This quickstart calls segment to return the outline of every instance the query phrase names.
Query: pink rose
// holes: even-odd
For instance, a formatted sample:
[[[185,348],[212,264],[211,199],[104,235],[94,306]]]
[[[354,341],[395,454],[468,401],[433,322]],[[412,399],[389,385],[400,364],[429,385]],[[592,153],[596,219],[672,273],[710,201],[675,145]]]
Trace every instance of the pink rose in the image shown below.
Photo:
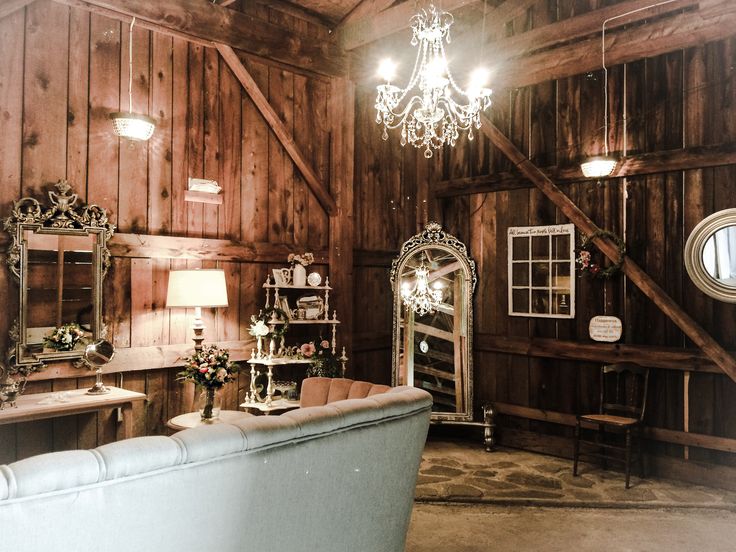
[[[314,354],[315,350],[315,346],[311,343],[303,343],[305,344],[301,345],[300,350],[301,354],[306,357],[309,358]]]
[[[206,367],[202,367],[204,368],[199,368],[199,372],[202,373],[206,373],[210,370]]]
[[[328,349],[330,346],[330,344],[328,340],[323,340],[320,345],[324,349]]]

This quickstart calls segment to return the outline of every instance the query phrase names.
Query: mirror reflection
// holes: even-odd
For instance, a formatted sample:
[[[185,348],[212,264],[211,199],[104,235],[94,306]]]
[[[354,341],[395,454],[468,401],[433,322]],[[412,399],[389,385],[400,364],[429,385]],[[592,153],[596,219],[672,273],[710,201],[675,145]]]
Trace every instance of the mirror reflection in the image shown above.
[[[462,300],[458,305],[456,298],[464,296],[465,280],[461,264],[452,253],[434,248],[426,248],[409,257],[400,276],[403,308],[400,323],[401,347],[399,357],[399,381],[428,391],[434,396],[434,411],[439,412],[463,412],[466,407],[463,391],[464,357],[463,352],[467,336],[467,321],[463,314]]]
[[[473,414],[472,386],[472,296],[476,282],[475,263],[468,257],[464,244],[446,232],[436,223],[429,223],[424,231],[408,240],[401,249],[402,253],[392,264],[391,281],[394,293],[393,348],[393,381],[395,385],[412,385],[428,391],[434,398],[432,419],[448,421],[471,421]]]
[[[703,247],[702,260],[704,267],[708,275],[722,284],[728,286],[736,288],[736,225],[731,225],[722,228],[713,233],[705,242]]]
[[[87,337],[91,337],[92,325],[94,280],[95,274],[93,266],[96,235],[73,235],[41,234],[33,230],[23,230],[23,239],[27,245],[26,312],[26,345],[29,353],[42,352],[45,338],[56,328],[69,324],[78,324]]]

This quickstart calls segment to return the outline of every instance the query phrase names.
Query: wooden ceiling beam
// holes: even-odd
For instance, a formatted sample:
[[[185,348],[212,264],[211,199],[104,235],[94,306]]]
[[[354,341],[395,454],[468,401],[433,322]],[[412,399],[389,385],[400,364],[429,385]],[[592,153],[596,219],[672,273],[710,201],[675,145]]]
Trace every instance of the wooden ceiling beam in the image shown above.
[[[286,127],[240,59],[231,47],[223,44],[216,44],[216,48],[250,97],[296,166],[300,171],[310,189],[326,212],[331,216],[335,216],[337,212],[337,204],[322,181],[318,178],[315,172],[297,145],[292,134]]]
[[[390,7],[395,3],[395,0],[362,0],[342,19],[335,30],[338,34],[344,27],[375,16]]]
[[[736,164],[736,142],[723,144],[693,147],[628,156],[621,159],[612,175],[601,180],[698,169]],[[491,175],[477,176],[442,181],[432,185],[432,191],[435,197],[440,198],[454,197],[479,193],[485,193],[534,187],[530,182],[514,172],[504,172]],[[587,180],[578,166],[564,168],[552,167],[541,169],[546,176],[558,183],[566,183]]]
[[[691,317],[642,269],[627,255],[621,259],[616,245],[611,239],[598,237],[592,241],[611,262],[622,262],[622,270],[631,283],[635,285],[673,322],[727,375],[736,383],[736,360]],[[525,177],[532,181],[561,211],[576,227],[587,235],[592,235],[600,228],[571,200],[502,133],[486,116],[482,115],[482,131],[499,151],[503,153]]]
[[[415,2],[408,1],[391,8],[387,9],[371,17],[359,19],[346,25],[341,31],[338,40],[341,47],[345,50],[349,51],[383,38],[409,27],[409,19],[418,12]],[[445,11],[449,11],[478,2],[480,0],[444,0],[442,7]]]
[[[5,0],[0,6],[0,19],[1,19],[21,9],[30,4],[36,0]]]
[[[607,33],[606,44],[606,59],[608,67],[691,47],[732,36],[736,25],[736,3],[731,0],[700,0],[700,10],[686,12],[649,23]],[[509,59],[505,56],[505,40],[494,43],[494,50],[505,57],[499,60],[492,78],[495,88],[520,87],[572,76],[601,69],[601,51],[600,26],[591,22],[587,34],[599,33],[593,37],[547,50],[525,57]],[[517,50],[531,47],[529,42],[519,40],[515,46]],[[568,25],[575,25],[575,18],[571,18]],[[577,32],[582,33],[587,31],[581,27]]]
[[[142,23],[148,23],[191,40],[225,44],[239,50],[331,76],[343,75],[345,71],[345,58],[339,48],[331,41],[317,41],[297,34],[278,26],[238,11],[200,0],[120,0],[54,0],[68,5],[96,7],[136,18]]]
[[[603,22],[609,19],[631,11],[642,10],[624,17],[620,17],[609,22],[606,27],[607,32],[634,23],[660,15],[698,6],[700,0],[679,0],[663,5],[652,7],[652,0],[630,0],[625,2],[593,10],[584,14],[550,24],[504,39],[498,46],[506,59],[529,54],[534,51],[552,47],[595,34],[599,43],[598,50],[600,59],[600,38]]]

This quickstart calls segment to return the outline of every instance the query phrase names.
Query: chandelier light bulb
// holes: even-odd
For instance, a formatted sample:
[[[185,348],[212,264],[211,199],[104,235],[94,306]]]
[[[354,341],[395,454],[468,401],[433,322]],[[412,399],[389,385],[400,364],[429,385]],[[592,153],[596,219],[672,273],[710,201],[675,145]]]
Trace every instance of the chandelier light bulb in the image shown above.
[[[461,131],[468,131],[468,139],[473,140],[473,130],[481,127],[480,113],[491,106],[491,90],[485,87],[488,77],[487,72],[482,83],[466,91],[460,88],[454,79],[450,70],[444,45],[450,43],[450,28],[453,23],[452,15],[431,5],[412,17],[410,21],[412,32],[411,44],[417,48],[417,56],[412,73],[406,86],[402,88],[388,83],[378,86],[375,106],[377,111],[376,122],[383,126],[382,139],[388,140],[388,130],[401,128],[401,146],[408,144],[423,149],[426,158],[432,157],[434,149],[438,149],[447,144],[454,147]],[[387,82],[394,77],[396,66],[383,61],[378,71]],[[463,96],[468,103],[461,103]]]
[[[378,72],[379,77],[388,82],[389,82],[395,78],[396,74],[397,65],[390,58],[386,58],[381,61],[379,65]]]

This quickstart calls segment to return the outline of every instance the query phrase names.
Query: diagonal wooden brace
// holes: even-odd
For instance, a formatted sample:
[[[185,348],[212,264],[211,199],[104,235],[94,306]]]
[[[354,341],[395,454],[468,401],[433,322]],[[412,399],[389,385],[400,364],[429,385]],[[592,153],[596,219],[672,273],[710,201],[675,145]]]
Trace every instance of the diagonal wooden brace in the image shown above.
[[[736,360],[727,352],[693,319],[640,267],[631,258],[624,256],[622,270],[632,283],[636,286],[650,299],[727,375],[736,383]],[[571,200],[502,133],[486,116],[482,116],[482,131],[500,151],[506,155],[522,173],[533,183],[585,234],[591,235],[599,229],[588,216],[580,210],[575,203]],[[620,258],[617,246],[608,238],[597,238],[592,241],[612,262],[618,262]]]
[[[248,94],[294,163],[300,171],[307,184],[321,205],[330,216],[337,216],[337,206],[335,201],[324,184],[319,179],[309,163],[297,145],[291,133],[286,127],[252,77],[231,47],[223,44],[215,44],[218,51]]]

